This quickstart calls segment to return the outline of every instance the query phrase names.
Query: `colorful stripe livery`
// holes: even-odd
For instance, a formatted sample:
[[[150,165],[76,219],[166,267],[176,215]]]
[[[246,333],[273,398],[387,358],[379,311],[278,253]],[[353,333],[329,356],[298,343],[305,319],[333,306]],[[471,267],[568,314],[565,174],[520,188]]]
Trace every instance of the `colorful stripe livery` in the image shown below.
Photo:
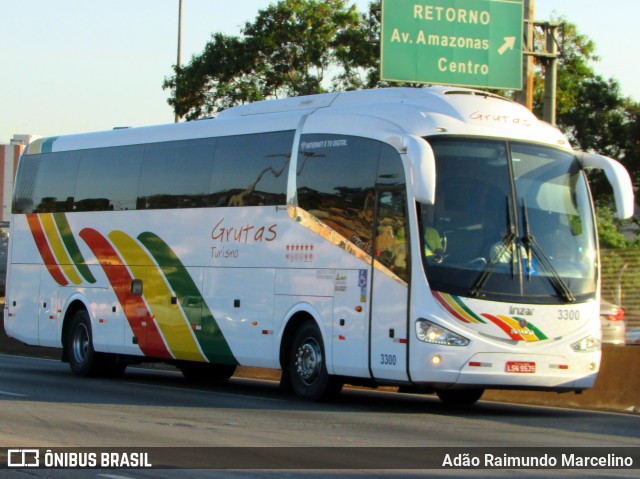
[[[155,234],[148,232],[142,233],[136,240],[122,231],[114,230],[106,238],[93,228],[84,228],[79,234],[100,264],[119,302],[141,350],[146,356],[165,359],[175,359],[226,364],[238,364],[211,311],[203,298],[199,289],[183,264],[167,244]],[[27,220],[37,248],[51,276],[59,286],[93,284],[97,281],[88,267],[64,214],[28,214]],[[132,294],[131,285],[134,279],[142,280],[144,290],[142,295]]]
[[[487,323],[482,318],[477,315],[470,309],[466,305],[459,297],[434,291],[432,291],[434,296],[445,309],[457,319],[465,323],[472,323],[476,324],[481,323]]]
[[[485,313],[477,314],[468,307],[460,297],[453,295],[432,291],[433,295],[441,306],[454,317],[460,321],[467,324],[483,324],[494,323],[510,340],[533,342],[548,339],[546,335],[533,324],[529,321],[522,318],[503,315],[494,315]]]
[[[139,234],[138,239],[151,254],[161,269],[164,276],[177,297],[189,325],[208,360],[213,363],[238,364],[212,313],[201,295],[200,291],[183,264],[167,244],[158,236],[149,232]]]
[[[32,235],[43,261],[54,280],[61,286],[65,286],[69,284],[79,285],[85,281],[91,284],[96,282],[87,265],[73,236],[65,215],[61,213],[47,213],[45,214],[28,214],[27,219]]]
[[[141,295],[132,294],[131,287],[133,278],[123,260],[108,241],[98,232],[89,228],[85,228],[80,233],[80,237],[85,241],[100,263],[120,303],[126,317],[135,336],[138,340],[138,345],[145,355],[153,357],[170,359],[172,357],[144,300]]]
[[[228,364],[238,364],[227,342],[195,283],[182,263],[164,241],[152,233],[142,233],[137,241],[121,231],[115,230],[108,235],[108,240],[95,230],[86,227],[80,234],[102,266],[135,334],[143,318],[147,318],[146,344],[140,346],[146,356]],[[133,278],[142,280],[144,290],[143,295],[133,295],[130,289]]]

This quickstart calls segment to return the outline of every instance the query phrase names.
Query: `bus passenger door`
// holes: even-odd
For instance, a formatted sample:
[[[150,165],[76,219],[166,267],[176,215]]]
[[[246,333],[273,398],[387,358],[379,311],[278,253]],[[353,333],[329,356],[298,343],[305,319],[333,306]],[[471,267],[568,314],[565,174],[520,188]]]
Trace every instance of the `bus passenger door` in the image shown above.
[[[370,349],[369,366],[374,378],[397,380],[408,380],[407,367],[408,329],[407,325],[409,272],[407,236],[405,191],[404,187],[378,187],[376,193],[376,205],[375,246],[373,258],[374,267],[372,272],[370,330]]]

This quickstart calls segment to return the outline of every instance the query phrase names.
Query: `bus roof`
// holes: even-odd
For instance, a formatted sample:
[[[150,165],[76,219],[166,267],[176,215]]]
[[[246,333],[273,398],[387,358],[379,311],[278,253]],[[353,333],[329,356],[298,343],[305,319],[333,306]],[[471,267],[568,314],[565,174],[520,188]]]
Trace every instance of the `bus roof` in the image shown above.
[[[523,106],[493,94],[477,90],[455,87],[432,86],[423,88],[392,88],[338,92],[265,101],[234,107],[219,113],[216,118],[172,124],[111,130],[107,131],[38,139],[31,143],[25,154],[127,145],[295,129],[299,127],[301,119],[306,116],[313,119],[309,124],[309,132],[320,126],[323,133],[329,130],[342,134],[363,134],[376,137],[378,127],[386,132],[393,130],[397,135],[407,134],[426,136],[448,134],[528,140],[571,149],[566,137],[557,129],[539,120]],[[353,116],[358,116],[365,120],[366,129],[356,127]]]

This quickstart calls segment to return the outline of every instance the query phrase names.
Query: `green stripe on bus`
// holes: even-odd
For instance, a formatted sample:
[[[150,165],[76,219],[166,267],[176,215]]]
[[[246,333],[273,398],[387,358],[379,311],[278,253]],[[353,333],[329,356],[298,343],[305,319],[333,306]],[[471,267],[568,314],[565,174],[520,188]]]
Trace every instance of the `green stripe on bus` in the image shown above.
[[[149,251],[159,266],[177,297],[200,345],[209,362],[221,364],[239,364],[229,346],[213,315],[203,298],[200,291],[190,275],[180,260],[171,249],[160,237],[150,232],[139,234],[138,239]]]
[[[42,142],[41,146],[40,153],[45,153],[52,152],[52,149],[53,143],[60,137],[56,136],[55,137],[51,137],[47,138]]]
[[[54,213],[53,216],[63,242],[73,262],[77,269],[87,282],[92,284],[97,281],[86,264],[86,262],[80,251],[80,250],[71,230],[70,226],[64,213]]]
[[[457,296],[451,295],[451,298],[468,314],[474,319],[484,324],[487,321],[485,321],[477,315]]]

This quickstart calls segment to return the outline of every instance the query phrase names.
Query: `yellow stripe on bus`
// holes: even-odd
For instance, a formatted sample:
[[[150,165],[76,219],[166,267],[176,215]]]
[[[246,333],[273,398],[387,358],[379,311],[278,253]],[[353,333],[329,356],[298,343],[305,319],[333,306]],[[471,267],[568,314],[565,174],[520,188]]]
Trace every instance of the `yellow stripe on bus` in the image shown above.
[[[471,323],[478,324],[481,323],[470,314],[459,304],[455,300],[452,295],[441,293],[441,295],[450,307],[462,317]]]
[[[107,236],[114,244],[130,270],[134,278],[142,280],[143,284],[143,296],[151,311],[169,349],[176,359],[206,362],[206,358],[203,354],[186,319],[178,305],[172,305],[170,300],[173,295],[161,271],[148,254],[134,239],[122,232],[117,230],[112,232]]]
[[[82,283],[82,280],[76,270],[62,242],[53,218],[53,214],[40,214],[40,219],[51,249],[53,252],[60,267],[68,278],[73,284],[78,285]]]
[[[47,138],[40,138],[33,141],[28,145],[28,149],[26,150],[26,154],[31,155],[33,155],[41,153],[41,149],[42,145],[46,139]]]

